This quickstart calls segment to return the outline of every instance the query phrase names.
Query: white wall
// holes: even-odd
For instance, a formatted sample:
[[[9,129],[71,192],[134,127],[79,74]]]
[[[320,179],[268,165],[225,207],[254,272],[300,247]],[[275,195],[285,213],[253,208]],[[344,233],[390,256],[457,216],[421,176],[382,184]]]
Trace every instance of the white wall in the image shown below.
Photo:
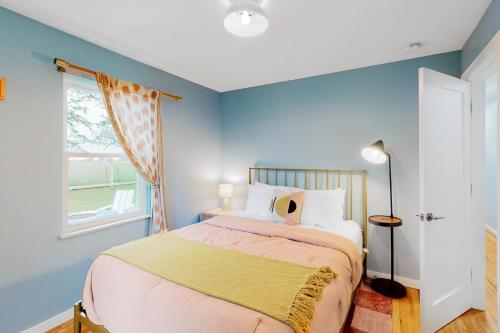
[[[486,216],[486,224],[496,230],[497,228],[497,223],[496,219],[497,213],[496,200],[497,196],[496,183],[497,149],[497,107],[496,84],[496,74],[490,77],[486,82],[485,113],[485,163],[486,195],[486,203],[487,207]]]

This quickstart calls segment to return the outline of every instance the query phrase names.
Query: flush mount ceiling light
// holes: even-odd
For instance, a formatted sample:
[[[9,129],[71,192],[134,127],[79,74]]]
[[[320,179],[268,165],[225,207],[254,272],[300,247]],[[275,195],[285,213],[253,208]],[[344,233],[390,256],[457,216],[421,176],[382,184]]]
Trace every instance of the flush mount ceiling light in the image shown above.
[[[261,34],[267,30],[269,23],[261,4],[261,0],[231,0],[231,5],[226,14],[224,21],[224,26],[228,32],[239,37],[253,37]]]

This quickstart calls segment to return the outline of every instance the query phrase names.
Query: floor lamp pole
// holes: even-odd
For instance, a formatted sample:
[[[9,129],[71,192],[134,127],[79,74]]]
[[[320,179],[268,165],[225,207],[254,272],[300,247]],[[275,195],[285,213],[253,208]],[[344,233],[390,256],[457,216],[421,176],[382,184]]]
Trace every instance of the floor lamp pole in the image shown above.
[[[390,216],[393,217],[394,217],[393,212],[393,204],[392,185],[392,172],[391,159],[391,155],[387,153],[386,153],[388,157],[389,171],[389,175],[390,193]]]

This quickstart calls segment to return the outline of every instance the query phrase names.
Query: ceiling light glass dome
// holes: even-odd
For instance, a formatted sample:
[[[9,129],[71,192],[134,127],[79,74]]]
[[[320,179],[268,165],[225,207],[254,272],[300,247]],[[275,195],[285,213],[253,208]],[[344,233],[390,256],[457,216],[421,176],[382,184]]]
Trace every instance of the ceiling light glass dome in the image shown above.
[[[264,11],[260,5],[261,1],[259,0],[233,0],[226,14],[224,21],[224,26],[228,32],[239,37],[253,37],[261,34],[267,30],[269,23]]]

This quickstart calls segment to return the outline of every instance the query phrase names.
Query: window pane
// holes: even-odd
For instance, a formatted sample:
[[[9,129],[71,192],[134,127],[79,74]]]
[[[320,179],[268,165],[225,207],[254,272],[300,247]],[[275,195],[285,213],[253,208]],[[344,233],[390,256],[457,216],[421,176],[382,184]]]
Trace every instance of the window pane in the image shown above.
[[[140,179],[133,166],[126,157],[118,158],[106,158],[98,157],[92,158],[70,157],[68,162],[69,190],[68,210],[70,224],[79,224],[136,212],[145,204],[140,202],[145,185]]]
[[[72,152],[120,153],[124,153],[110,122],[104,104],[103,98],[95,82],[89,80],[72,78],[67,80],[66,92],[67,100],[67,129],[66,150]]]

